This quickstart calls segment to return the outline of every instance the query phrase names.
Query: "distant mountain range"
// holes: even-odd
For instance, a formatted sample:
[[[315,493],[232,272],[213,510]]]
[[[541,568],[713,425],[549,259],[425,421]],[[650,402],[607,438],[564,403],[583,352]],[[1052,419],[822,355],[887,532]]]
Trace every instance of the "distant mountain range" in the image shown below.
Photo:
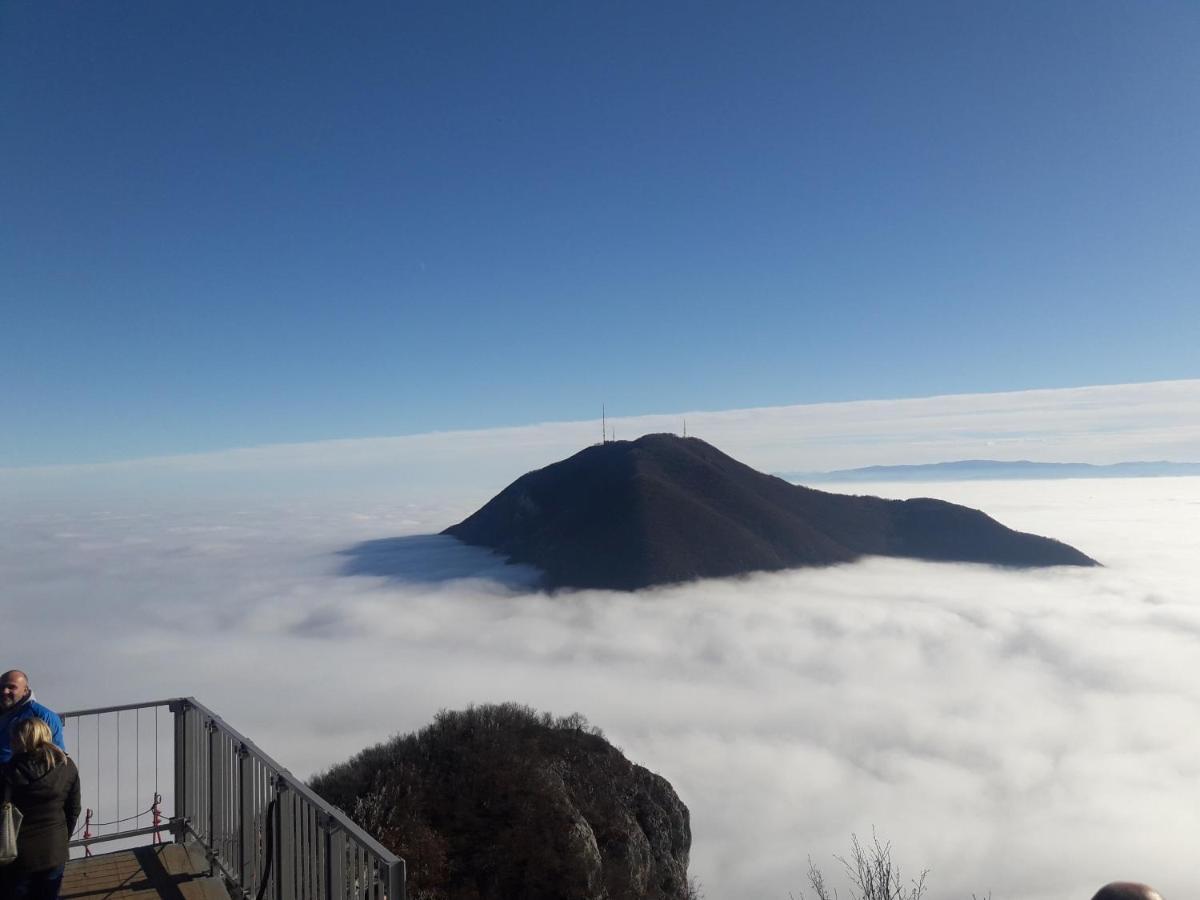
[[[546,586],[629,590],[696,579],[846,562],[868,555],[985,563],[1019,567],[1097,564],[1081,552],[1056,540],[1013,531],[977,510],[933,499],[894,500],[833,494],[798,486],[746,466],[699,439],[657,433],[632,441],[617,441],[591,446],[567,459],[523,475],[468,518],[444,532],[469,544],[490,547],[514,562],[530,564],[544,571]]]
[[[804,483],[889,481],[944,481],[977,480],[1110,478],[1200,476],[1200,463],[1185,463],[1162,461],[1142,461],[1100,465],[1081,463],[1051,463],[1027,461],[962,460],[930,464],[878,466],[820,472],[789,472],[777,474],[788,481]]]

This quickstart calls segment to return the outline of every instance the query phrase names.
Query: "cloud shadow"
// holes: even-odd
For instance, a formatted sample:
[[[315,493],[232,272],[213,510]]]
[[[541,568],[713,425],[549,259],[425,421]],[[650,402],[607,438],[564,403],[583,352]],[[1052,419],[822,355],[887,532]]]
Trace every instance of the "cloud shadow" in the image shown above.
[[[345,558],[339,570],[342,576],[375,576],[406,584],[439,584],[464,579],[487,579],[515,589],[534,589],[541,583],[542,573],[534,567],[510,563],[502,556],[485,548],[470,546],[451,536],[435,534],[422,534],[364,541],[337,552]]]

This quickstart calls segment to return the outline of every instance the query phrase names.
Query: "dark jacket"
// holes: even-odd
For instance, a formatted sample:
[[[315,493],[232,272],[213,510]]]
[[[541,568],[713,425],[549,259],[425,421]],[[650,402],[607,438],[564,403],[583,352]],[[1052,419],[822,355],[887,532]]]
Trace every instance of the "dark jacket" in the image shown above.
[[[68,858],[68,840],[79,816],[81,805],[78,769],[70,758],[48,770],[40,754],[19,754],[0,768],[0,793],[6,785],[14,805],[24,816],[18,835],[18,859],[5,869],[17,872],[38,872],[64,865]]]

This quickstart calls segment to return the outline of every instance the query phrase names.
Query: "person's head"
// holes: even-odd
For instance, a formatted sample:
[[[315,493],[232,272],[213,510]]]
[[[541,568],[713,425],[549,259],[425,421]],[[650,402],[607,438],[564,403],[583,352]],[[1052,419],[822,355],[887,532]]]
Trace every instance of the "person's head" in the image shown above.
[[[20,703],[29,696],[30,691],[27,677],[25,673],[19,670],[10,670],[0,676],[0,711],[6,711]]]
[[[1131,882],[1113,882],[1104,886],[1093,896],[1092,900],[1162,900],[1158,892],[1146,884]]]
[[[48,769],[63,761],[65,755],[53,742],[53,734],[48,724],[40,717],[32,716],[15,724],[11,730],[10,742],[14,756],[25,754],[41,757]]]

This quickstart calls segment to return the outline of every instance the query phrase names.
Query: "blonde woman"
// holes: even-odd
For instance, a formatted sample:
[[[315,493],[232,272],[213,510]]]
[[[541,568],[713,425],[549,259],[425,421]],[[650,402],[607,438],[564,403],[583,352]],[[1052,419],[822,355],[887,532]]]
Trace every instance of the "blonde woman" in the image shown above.
[[[18,859],[0,870],[0,896],[5,900],[57,900],[68,855],[68,842],[80,812],[80,792],[78,771],[73,761],[53,743],[52,731],[43,719],[32,717],[20,721],[13,726],[11,736],[12,759],[0,767],[0,782],[24,817],[18,836]]]

